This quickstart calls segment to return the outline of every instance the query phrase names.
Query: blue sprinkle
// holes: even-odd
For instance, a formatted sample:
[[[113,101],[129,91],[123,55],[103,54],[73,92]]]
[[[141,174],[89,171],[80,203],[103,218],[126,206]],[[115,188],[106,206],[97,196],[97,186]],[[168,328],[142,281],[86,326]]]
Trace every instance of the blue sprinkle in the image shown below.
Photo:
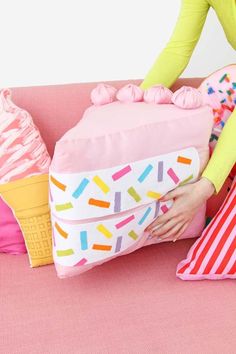
[[[73,193],[72,196],[77,199],[82,193],[85,188],[89,182],[90,181],[86,178],[84,178],[81,182],[80,184]]]
[[[86,250],[88,248],[87,239],[87,231],[82,231],[80,232],[81,248],[82,250]]]
[[[210,94],[215,93],[214,89],[211,87],[209,87],[208,90],[208,94]]]
[[[143,181],[147,176],[153,168],[153,167],[150,163],[145,169],[141,175],[139,176],[138,180],[139,182],[143,182]]]
[[[223,128],[225,124],[222,120],[220,123]]]
[[[152,208],[150,207],[148,207],[148,208],[138,223],[140,226],[142,224],[149,214],[151,212]]]

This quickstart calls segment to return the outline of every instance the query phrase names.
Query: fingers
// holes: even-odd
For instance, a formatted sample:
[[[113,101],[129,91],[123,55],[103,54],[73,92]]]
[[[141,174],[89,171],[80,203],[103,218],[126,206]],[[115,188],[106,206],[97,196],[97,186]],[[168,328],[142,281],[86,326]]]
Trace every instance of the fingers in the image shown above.
[[[182,191],[182,187],[177,187],[177,188],[171,191],[159,199],[161,201],[167,201],[175,198],[181,195]]]
[[[164,224],[161,224],[157,230],[153,229],[153,235],[155,231],[155,236],[159,236],[165,234],[177,224],[181,221],[182,217],[178,217],[180,216],[173,218],[169,220]]]
[[[179,238],[185,231],[189,225],[190,223],[190,221],[189,221],[185,223],[178,232],[174,235],[173,242],[175,242],[178,238],[179,240]]]
[[[164,214],[158,217],[157,218],[154,222],[149,225],[146,230],[149,231],[151,231],[152,230],[154,226],[156,226],[167,223],[170,219],[177,217],[179,215],[179,211],[177,206],[176,208],[175,202],[172,207]]]
[[[163,235],[158,237],[161,239],[166,239],[170,237],[171,236],[177,235],[183,226],[184,221],[179,221],[178,223],[174,223],[176,224],[164,234],[161,234]],[[156,236],[156,232],[154,231],[152,235],[155,236]]]

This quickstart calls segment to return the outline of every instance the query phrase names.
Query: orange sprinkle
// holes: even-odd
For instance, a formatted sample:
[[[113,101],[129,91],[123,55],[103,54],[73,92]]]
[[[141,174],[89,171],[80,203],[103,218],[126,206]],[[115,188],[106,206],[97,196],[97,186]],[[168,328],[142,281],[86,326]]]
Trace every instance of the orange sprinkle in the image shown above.
[[[99,250],[101,250],[110,251],[112,247],[113,246],[107,245],[93,244],[92,249]]]
[[[64,237],[65,238],[69,237],[68,236],[68,233],[63,230],[58,224],[59,223],[55,222],[55,227],[60,235]]]
[[[185,164],[189,164],[190,165],[192,161],[191,159],[180,156],[178,156],[177,162]]]
[[[102,201],[103,200],[98,200],[91,198],[90,198],[88,202],[88,204],[98,206],[98,207],[109,208],[110,206],[110,202]]]
[[[64,191],[65,191],[66,187],[67,186],[63,184],[56,179],[51,175],[50,178],[51,182],[60,189]]]

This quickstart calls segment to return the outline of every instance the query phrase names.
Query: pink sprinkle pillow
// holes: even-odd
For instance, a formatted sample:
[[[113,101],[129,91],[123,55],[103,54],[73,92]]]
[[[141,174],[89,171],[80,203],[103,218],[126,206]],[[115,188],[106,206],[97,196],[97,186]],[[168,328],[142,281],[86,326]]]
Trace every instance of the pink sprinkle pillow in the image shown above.
[[[212,128],[212,115],[210,106],[202,106],[194,109],[181,109],[173,104],[158,104],[139,101],[141,96],[135,86],[127,86],[119,91],[118,100],[99,105],[95,104],[86,109],[82,118],[76,126],[66,132],[56,144],[49,174],[51,219],[53,228],[53,257],[58,277],[63,278],[77,275],[114,258],[134,251],[139,248],[153,243],[170,241],[151,239],[149,233],[143,230],[159,215],[164,214],[173,203],[159,202],[160,197],[177,186],[196,181],[208,162],[209,154],[209,140]],[[194,219],[181,238],[196,237],[201,233],[205,224],[205,204]],[[107,95],[107,91],[103,90],[103,94]]]
[[[223,204],[218,212],[204,231],[201,236],[192,246],[187,254],[187,258],[181,261],[177,266],[176,276],[183,280],[200,280],[205,279],[218,280],[227,278],[236,279],[236,177]]]

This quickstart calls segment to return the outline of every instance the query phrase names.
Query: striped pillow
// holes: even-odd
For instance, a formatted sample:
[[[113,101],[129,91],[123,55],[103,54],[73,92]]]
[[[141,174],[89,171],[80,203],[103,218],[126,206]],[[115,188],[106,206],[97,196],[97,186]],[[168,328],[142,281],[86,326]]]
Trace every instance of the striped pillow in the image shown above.
[[[216,280],[228,278],[236,279],[236,178],[235,178],[230,190],[218,212],[207,227],[202,234],[192,246],[189,251],[186,259],[181,261],[177,266],[176,276],[183,280],[196,280],[207,279]]]

